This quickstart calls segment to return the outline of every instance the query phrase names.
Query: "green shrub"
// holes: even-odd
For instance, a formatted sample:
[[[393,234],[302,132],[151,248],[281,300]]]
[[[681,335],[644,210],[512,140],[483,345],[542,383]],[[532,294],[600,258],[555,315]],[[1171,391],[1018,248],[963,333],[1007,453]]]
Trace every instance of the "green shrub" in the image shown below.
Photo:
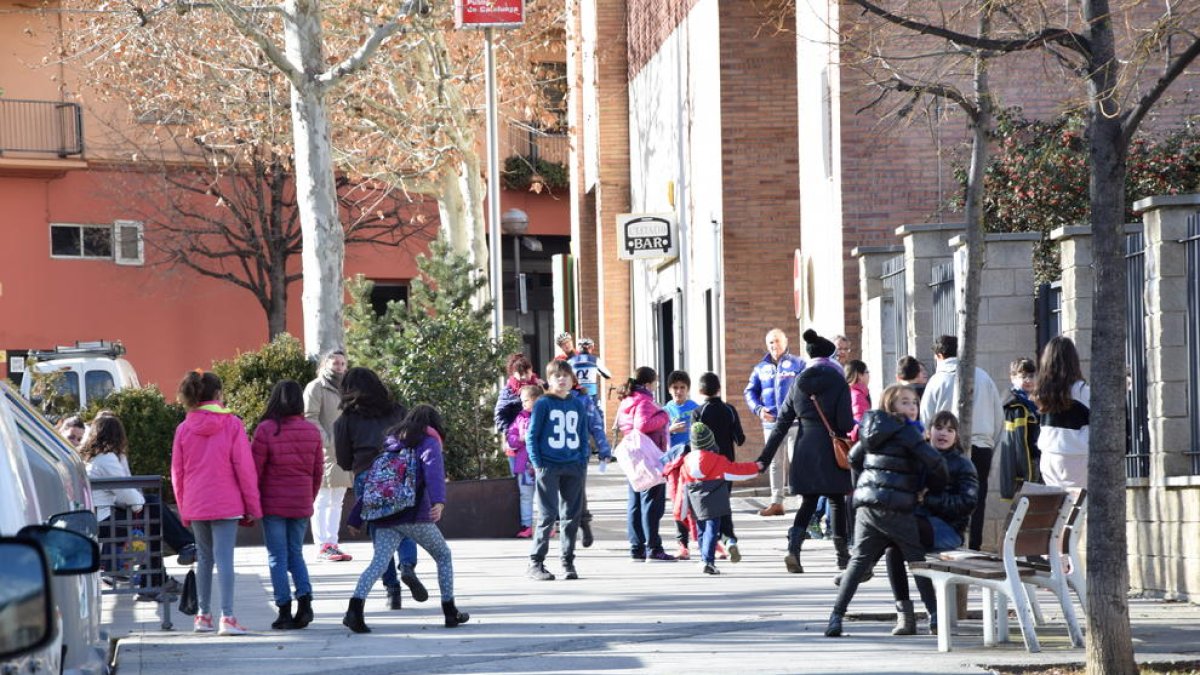
[[[562,163],[541,159],[531,162],[526,158],[521,156],[511,156],[506,158],[504,170],[500,176],[506,188],[513,190],[527,190],[531,187],[535,173],[541,177],[542,186],[553,189],[565,188],[569,186],[569,169]]]
[[[174,501],[170,482],[171,452],[175,429],[182,422],[185,413],[182,406],[167,401],[157,387],[153,385],[141,388],[127,388],[113,392],[101,401],[93,402],[83,414],[85,420],[90,422],[101,409],[111,410],[122,422],[129,440],[128,458],[132,475],[160,475],[164,478],[163,501]]]
[[[418,256],[421,279],[413,280],[409,303],[392,302],[383,316],[376,316],[369,301],[372,284],[360,276],[348,283],[354,303],[348,308],[347,347],[352,364],[373,369],[391,386],[399,401],[408,407],[425,402],[437,407],[445,419],[447,436],[444,448],[447,477],[458,480],[508,475],[508,467],[493,430],[492,413],[507,354],[520,350],[520,335],[515,331],[506,331],[498,343],[491,338],[490,303],[475,307],[473,302],[486,285],[486,278],[461,255],[453,253],[447,245],[439,241],[432,243],[429,256]]]
[[[279,380],[292,379],[303,385],[315,378],[316,366],[306,355],[300,341],[287,333],[282,333],[259,350],[241,353],[231,360],[213,362],[212,370],[222,381],[224,404],[243,420],[248,432],[252,432],[263,413],[272,388]]]

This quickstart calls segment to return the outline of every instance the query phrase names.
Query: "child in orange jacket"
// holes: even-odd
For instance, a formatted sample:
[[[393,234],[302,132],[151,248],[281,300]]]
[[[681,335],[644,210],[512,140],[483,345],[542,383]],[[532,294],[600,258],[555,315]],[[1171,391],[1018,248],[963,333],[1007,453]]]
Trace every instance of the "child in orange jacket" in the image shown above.
[[[720,454],[714,435],[707,425],[701,422],[694,422],[691,429],[691,450],[684,459],[684,479],[687,485],[689,507],[699,524],[701,556],[704,564],[703,573],[713,575],[720,574],[715,565],[716,544],[719,534],[721,518],[731,513],[729,481],[748,480],[758,475],[762,470],[762,464],[755,462],[733,462]]]

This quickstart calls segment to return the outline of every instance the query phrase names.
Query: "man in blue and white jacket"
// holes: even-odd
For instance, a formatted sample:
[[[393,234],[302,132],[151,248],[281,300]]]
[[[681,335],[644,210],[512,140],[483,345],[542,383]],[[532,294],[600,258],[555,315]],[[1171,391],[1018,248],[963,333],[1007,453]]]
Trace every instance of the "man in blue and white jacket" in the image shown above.
[[[774,428],[780,405],[786,398],[794,379],[804,368],[804,361],[788,352],[788,338],[782,330],[773,327],[765,336],[767,353],[752,371],[744,393],[747,406],[761,420],[764,438],[769,437]],[[789,452],[776,453],[768,470],[771,492],[771,503],[759,512],[760,516],[785,516],[783,502]],[[794,426],[789,432],[786,445],[789,449],[794,446],[796,430]]]

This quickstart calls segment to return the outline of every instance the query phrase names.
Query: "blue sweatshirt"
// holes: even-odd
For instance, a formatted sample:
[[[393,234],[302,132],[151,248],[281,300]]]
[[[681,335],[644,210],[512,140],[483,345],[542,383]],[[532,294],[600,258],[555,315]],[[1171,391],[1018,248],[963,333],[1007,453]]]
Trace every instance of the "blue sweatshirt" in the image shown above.
[[[569,395],[565,400],[549,394],[539,398],[533,407],[526,439],[526,446],[530,461],[537,470],[549,466],[563,466],[575,464],[586,464],[589,452],[587,437],[589,430],[589,414],[584,398]]]
[[[682,404],[677,404],[673,400],[667,403],[664,407],[668,414],[672,424],[681,419],[685,420],[686,426],[682,432],[674,433],[670,435],[669,445],[673,447],[680,444],[686,444],[689,442],[692,419],[691,412],[700,406],[694,401],[689,399]]]

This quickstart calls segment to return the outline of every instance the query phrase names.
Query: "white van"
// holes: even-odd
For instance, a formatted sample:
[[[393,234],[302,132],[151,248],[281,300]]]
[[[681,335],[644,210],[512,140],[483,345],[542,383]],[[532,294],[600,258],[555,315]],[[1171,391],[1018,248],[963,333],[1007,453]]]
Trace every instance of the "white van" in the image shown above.
[[[70,397],[78,402],[77,408],[81,410],[86,408],[92,400],[100,398],[120,389],[139,386],[137,374],[131,363],[123,357],[126,352],[121,342],[92,341],[88,342],[78,342],[73,346],[60,346],[52,350],[31,352],[27,355],[35,372],[42,374],[56,372],[63,374],[59,384],[59,393]],[[33,373],[26,370],[21,379],[21,393],[26,399],[34,400],[35,405],[40,405],[40,400],[35,400]]]
[[[50,576],[45,582],[53,620],[48,632],[25,630],[10,634],[0,619],[0,647],[0,654],[26,652],[12,661],[0,660],[0,670],[10,673],[9,666],[16,665],[15,672],[60,672],[84,675],[100,674],[108,672],[106,645],[100,632],[99,549],[95,541],[96,522],[83,462],[39,413],[5,383],[0,382],[0,536],[14,548],[14,556],[29,556],[19,541],[7,541],[12,538],[39,542]],[[33,573],[12,568],[7,559],[0,559],[0,588],[22,588],[36,587]],[[34,595],[8,598],[10,610],[25,615],[34,611]],[[0,618],[5,615],[5,597],[0,593]]]

